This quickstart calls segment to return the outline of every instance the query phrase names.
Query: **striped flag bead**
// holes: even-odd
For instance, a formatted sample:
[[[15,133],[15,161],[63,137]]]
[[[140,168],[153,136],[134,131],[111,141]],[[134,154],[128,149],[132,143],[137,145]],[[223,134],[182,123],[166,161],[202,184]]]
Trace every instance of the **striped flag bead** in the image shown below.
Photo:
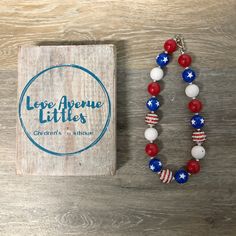
[[[145,122],[149,125],[154,125],[158,124],[159,120],[159,118],[157,114],[153,113],[148,113],[145,118]]]
[[[161,171],[160,176],[160,180],[164,183],[169,183],[171,182],[173,178],[173,174],[172,171],[169,170],[169,169],[165,169]]]
[[[194,131],[192,135],[192,139],[193,141],[198,143],[199,142],[204,142],[206,139],[206,135],[204,131]]]

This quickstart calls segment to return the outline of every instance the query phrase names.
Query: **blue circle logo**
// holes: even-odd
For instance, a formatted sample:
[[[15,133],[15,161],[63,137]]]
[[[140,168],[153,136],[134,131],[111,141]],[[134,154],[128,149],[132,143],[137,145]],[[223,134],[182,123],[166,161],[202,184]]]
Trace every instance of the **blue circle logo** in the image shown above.
[[[79,65],[71,64],[63,64],[50,67],[43,70],[30,79],[24,88],[20,96],[18,109],[18,113],[21,126],[28,139],[38,148],[43,151],[56,156],[75,155],[94,147],[102,138],[108,129],[111,117],[111,103],[109,95],[102,81],[93,73],[89,70]],[[64,115],[72,116],[71,112],[81,110],[80,116],[76,115],[67,120]],[[44,84],[50,84],[51,88],[43,88]],[[70,83],[68,92],[65,88],[68,83]],[[73,97],[72,101],[66,97]],[[36,90],[40,91],[39,97]],[[74,78],[70,80],[70,75]],[[74,88],[78,86],[78,91]],[[81,96],[85,97],[84,101]],[[65,107],[61,110],[62,105]],[[80,101],[76,101],[79,97]],[[55,107],[59,107],[58,111]],[[46,98],[41,98],[46,95]],[[62,117],[58,118],[59,114]],[[62,145],[63,141],[65,145]]]

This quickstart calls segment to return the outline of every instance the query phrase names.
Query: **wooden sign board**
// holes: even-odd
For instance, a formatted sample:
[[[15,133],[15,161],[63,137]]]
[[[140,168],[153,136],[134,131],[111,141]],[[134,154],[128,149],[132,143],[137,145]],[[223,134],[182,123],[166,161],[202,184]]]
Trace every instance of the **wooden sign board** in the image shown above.
[[[77,175],[114,175],[116,167],[116,58],[114,45],[80,45],[78,46],[42,46],[20,47],[18,66],[18,91],[17,144],[17,151],[16,166],[17,174],[73,176]]]

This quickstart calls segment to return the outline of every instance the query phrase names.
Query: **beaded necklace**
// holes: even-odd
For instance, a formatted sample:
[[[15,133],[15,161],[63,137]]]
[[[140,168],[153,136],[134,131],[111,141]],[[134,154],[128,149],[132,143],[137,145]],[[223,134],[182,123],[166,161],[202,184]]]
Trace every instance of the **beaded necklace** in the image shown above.
[[[149,127],[145,130],[144,135],[149,142],[146,146],[145,151],[150,158],[149,163],[149,169],[153,172],[159,174],[160,180],[164,183],[169,183],[173,180],[180,184],[186,183],[188,180],[190,175],[198,173],[200,170],[200,165],[199,160],[203,158],[206,152],[202,144],[206,139],[206,134],[200,129],[204,126],[205,120],[199,113],[202,109],[202,104],[200,100],[196,99],[199,93],[199,87],[193,83],[196,77],[195,71],[189,67],[191,64],[192,58],[184,52],[186,50],[183,37],[177,34],[174,38],[167,40],[164,44],[165,51],[159,54],[156,58],[157,67],[153,68],[150,73],[150,77],[154,81],[148,84],[148,91],[151,96],[146,103],[146,105],[150,112],[146,115],[145,120],[146,123]],[[158,124],[159,120],[158,114],[154,113],[159,109],[160,105],[159,101],[157,97],[161,90],[159,83],[157,81],[161,80],[164,76],[163,68],[169,63],[171,54],[179,48],[181,54],[178,59],[179,66],[185,67],[182,73],[182,77],[184,82],[188,83],[184,93],[191,99],[188,105],[189,110],[194,114],[190,121],[191,126],[195,129],[192,134],[192,140],[197,144],[191,148],[191,154],[193,159],[189,160],[184,168],[181,168],[174,173],[170,170],[164,168],[162,162],[157,156],[159,152],[158,146],[154,142],[158,136],[158,131],[153,127]]]

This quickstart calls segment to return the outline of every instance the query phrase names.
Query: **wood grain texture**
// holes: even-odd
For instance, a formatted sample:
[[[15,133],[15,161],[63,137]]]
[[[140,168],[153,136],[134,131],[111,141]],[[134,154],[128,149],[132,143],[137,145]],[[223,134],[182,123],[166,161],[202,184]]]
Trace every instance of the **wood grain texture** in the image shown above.
[[[158,0],[136,1],[59,1],[55,0],[27,1],[1,1],[0,23],[1,27],[0,48],[0,105],[1,109],[0,124],[1,131],[0,156],[0,202],[1,206],[0,217],[0,235],[60,235],[120,235],[197,236],[235,235],[236,197],[235,191],[236,173],[236,144],[236,109],[235,105],[236,91],[236,45],[235,41],[236,31],[235,1],[231,0],[213,1],[200,0],[186,1],[175,0],[167,2]],[[15,175],[15,140],[16,110],[17,52],[19,46],[28,44],[41,45],[82,44],[114,43],[117,47],[118,59],[118,121],[117,125],[118,143],[117,159],[119,168],[115,177],[31,177],[27,176],[21,177]],[[199,74],[197,81],[201,91],[200,97],[204,104],[203,114],[206,119],[206,132],[209,138],[206,144],[207,156],[203,161],[201,173],[190,180],[188,184],[181,186],[175,184],[167,185],[161,184],[158,178],[147,169],[147,161],[143,149],[146,142],[143,137],[145,108],[144,104],[147,97],[146,86],[149,81],[149,71],[155,64],[155,55],[162,50],[163,41],[177,33],[184,35],[188,50],[193,56],[193,66]],[[163,88],[160,129],[161,137],[161,157],[168,166],[175,168],[182,166],[190,157],[191,139],[191,130],[188,125],[190,115],[185,107],[187,101],[183,91],[185,86],[180,79],[181,68],[176,65],[177,54],[168,68],[168,74],[161,84]]]
[[[19,107],[19,116],[17,120],[17,135],[16,139],[17,145],[17,174],[46,175],[75,176],[79,175],[83,176],[90,175],[114,175],[116,168],[116,121],[115,117],[116,111],[116,56],[114,45],[102,45],[52,46],[41,46],[21,47],[19,52],[18,85],[18,101],[21,100]],[[46,104],[53,104],[51,110]],[[74,105],[71,109],[67,107]],[[38,74],[44,71],[39,77]],[[49,121],[48,116],[53,120]],[[36,79],[31,79],[37,75]],[[69,119],[77,119],[70,121]]]

